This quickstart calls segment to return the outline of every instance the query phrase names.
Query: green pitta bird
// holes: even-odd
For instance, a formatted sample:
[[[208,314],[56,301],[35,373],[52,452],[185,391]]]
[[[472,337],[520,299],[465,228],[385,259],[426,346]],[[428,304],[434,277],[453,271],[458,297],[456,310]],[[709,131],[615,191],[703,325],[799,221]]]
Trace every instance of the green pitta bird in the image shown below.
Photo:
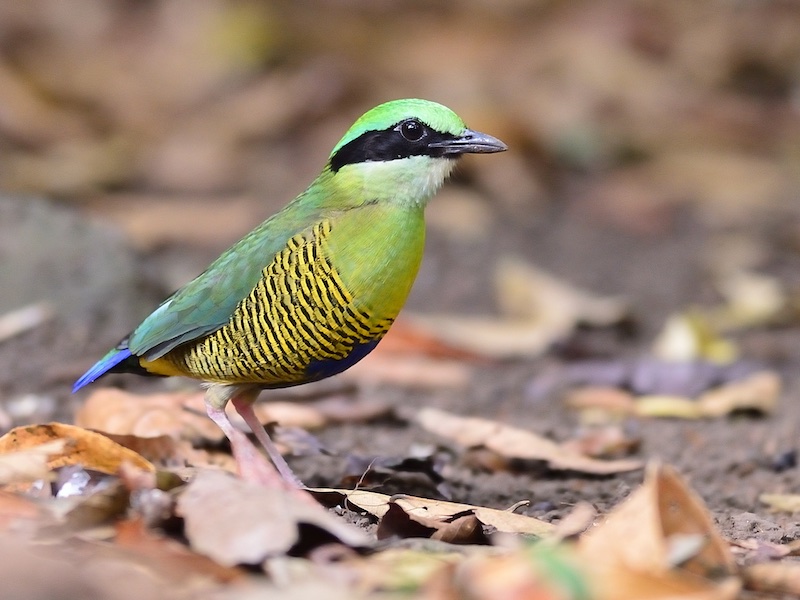
[[[168,298],[132,332],[74,383],[73,393],[108,372],[192,377],[209,383],[205,398],[207,412],[229,439],[242,476],[273,486],[278,482],[302,486],[254,414],[253,404],[261,389],[288,387],[322,379],[344,371],[368,354],[387,332],[406,300],[420,265],[424,244],[424,208],[455,165],[457,158],[466,153],[492,153],[506,150],[506,145],[494,137],[468,129],[455,113],[438,103],[417,99],[405,99],[383,103],[360,117],[334,148],[322,172],[305,191],[220,256],[204,272]],[[284,481],[267,464],[245,435],[231,424],[224,410],[229,400],[262,444]]]

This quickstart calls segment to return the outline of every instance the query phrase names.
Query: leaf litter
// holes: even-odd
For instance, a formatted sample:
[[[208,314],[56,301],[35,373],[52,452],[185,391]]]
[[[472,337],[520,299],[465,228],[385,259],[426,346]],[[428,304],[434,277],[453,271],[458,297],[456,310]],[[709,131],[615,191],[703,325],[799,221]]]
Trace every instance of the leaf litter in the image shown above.
[[[583,507],[558,527],[514,511],[525,507],[524,499],[507,511],[403,495],[390,496],[360,489],[313,489],[309,491],[321,504],[302,502],[287,492],[250,484],[218,469],[194,468],[188,480],[168,476],[163,466],[148,468],[145,460],[99,460],[86,450],[86,440],[103,435],[73,426],[62,428],[52,424],[14,431],[0,442],[0,461],[36,450],[40,462],[25,477],[45,482],[24,492],[0,491],[0,512],[6,531],[26,532],[25,545],[47,544],[56,560],[70,564],[68,548],[80,540],[82,554],[103,561],[132,561],[145,574],[144,581],[168,580],[175,590],[249,589],[242,566],[273,574],[283,560],[309,560],[309,581],[328,581],[336,589],[347,589],[337,577],[354,578],[365,592],[397,590],[409,585],[436,597],[470,589],[488,599],[506,586],[529,590],[568,590],[568,598],[661,598],[667,590],[687,598],[734,599],[744,584],[750,589],[793,590],[794,566],[761,562],[739,569],[730,546],[717,532],[704,504],[671,468],[651,464],[643,485],[607,516],[599,519],[591,507]],[[484,419],[465,418],[424,408],[418,422],[466,446],[482,445],[507,455],[548,460],[560,469],[588,465],[587,473],[602,473],[606,469],[527,432]],[[374,534],[346,522],[339,515],[364,514],[375,523]],[[790,556],[792,551],[777,546],[768,551],[749,554],[773,561]],[[51,496],[36,492],[36,505],[23,499],[43,486],[52,486]],[[321,558],[339,547],[337,563]],[[104,471],[83,471],[83,461]],[[119,436],[119,440],[136,443],[136,436]],[[5,486],[13,491],[15,476]],[[638,461],[623,461],[632,469]],[[402,545],[417,538],[417,545]]]

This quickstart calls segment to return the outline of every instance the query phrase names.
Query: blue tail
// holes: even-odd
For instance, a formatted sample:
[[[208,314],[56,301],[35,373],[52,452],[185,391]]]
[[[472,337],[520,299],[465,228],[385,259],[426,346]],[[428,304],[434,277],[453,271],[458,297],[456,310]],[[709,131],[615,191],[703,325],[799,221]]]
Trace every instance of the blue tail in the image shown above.
[[[115,348],[109,352],[76,381],[72,389],[73,394],[83,387],[94,381],[101,376],[109,371],[122,362],[131,357],[131,351],[126,348],[121,349]]]

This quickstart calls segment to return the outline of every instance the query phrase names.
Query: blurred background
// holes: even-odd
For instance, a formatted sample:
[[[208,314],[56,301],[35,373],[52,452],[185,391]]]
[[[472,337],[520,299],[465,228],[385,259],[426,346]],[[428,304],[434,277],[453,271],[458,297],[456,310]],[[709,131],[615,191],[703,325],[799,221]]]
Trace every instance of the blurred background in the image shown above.
[[[711,301],[718,294],[711,275],[734,264],[774,274],[793,298],[800,283],[800,3],[792,1],[464,0],[458,3],[378,0],[28,0],[0,3],[0,317],[7,316],[0,331],[0,396],[19,400],[21,412],[41,410],[28,396],[66,398],[70,382],[137,323],[160,299],[203,269],[217,254],[305,188],[326,161],[328,153],[356,117],[383,100],[418,96],[448,104],[472,127],[503,139],[511,150],[503,155],[463,160],[454,180],[429,207],[430,245],[410,306],[464,314],[496,311],[491,281],[498,256],[515,255],[598,293],[627,295],[648,343],[670,313],[691,302]]]

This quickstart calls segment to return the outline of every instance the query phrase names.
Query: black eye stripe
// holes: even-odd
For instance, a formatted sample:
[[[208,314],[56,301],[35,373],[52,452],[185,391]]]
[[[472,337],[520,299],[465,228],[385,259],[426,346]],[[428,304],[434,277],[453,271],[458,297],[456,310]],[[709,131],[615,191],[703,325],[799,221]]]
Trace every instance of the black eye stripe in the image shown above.
[[[454,135],[437,131],[415,119],[406,119],[384,130],[366,132],[360,136],[341,147],[330,159],[330,169],[335,173],[345,165],[371,161],[388,161],[417,156],[441,157],[445,155],[441,148],[430,148],[430,144],[447,140],[456,139]],[[420,127],[421,135],[416,140],[407,138],[402,129],[413,121]]]

